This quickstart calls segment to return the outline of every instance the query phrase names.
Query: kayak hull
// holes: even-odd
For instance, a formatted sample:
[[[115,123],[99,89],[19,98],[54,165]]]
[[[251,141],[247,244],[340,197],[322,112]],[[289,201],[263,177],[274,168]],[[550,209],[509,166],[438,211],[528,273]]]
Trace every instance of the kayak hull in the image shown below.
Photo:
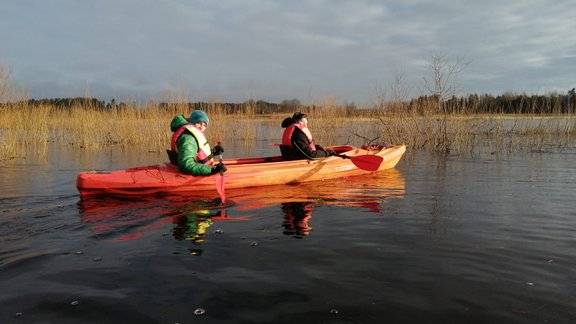
[[[304,160],[284,161],[281,156],[237,159],[223,159],[228,171],[223,174],[225,189],[231,189],[289,184],[326,180],[371,173],[357,167],[352,160],[334,156],[316,160]],[[77,177],[77,187],[82,196],[99,195],[181,194],[187,192],[212,191],[216,190],[216,175],[210,176],[194,176],[181,173],[176,165],[168,164],[147,166],[114,171],[100,171],[80,172]],[[358,148],[351,146],[335,146],[328,148],[351,157],[367,155],[377,155],[382,157],[382,162],[376,171],[394,168],[403,155],[406,149],[405,145],[398,145],[390,147],[380,147]]]

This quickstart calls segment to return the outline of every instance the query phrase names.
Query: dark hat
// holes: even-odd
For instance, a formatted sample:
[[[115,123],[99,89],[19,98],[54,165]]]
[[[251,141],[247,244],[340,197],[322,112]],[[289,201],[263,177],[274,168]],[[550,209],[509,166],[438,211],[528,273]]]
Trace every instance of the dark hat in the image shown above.
[[[296,121],[300,121],[301,119],[306,117],[307,115],[301,112],[297,112],[293,114],[292,118]]]

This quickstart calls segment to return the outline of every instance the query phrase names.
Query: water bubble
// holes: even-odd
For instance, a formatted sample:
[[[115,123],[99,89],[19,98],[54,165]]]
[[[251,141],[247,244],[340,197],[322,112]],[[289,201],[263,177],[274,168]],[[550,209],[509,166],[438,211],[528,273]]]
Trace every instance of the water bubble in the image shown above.
[[[81,251],[76,251],[75,254],[77,255],[81,255],[84,253]]]
[[[23,313],[22,312],[21,312],[14,313],[16,314],[14,315],[18,317],[23,315]]]
[[[198,309],[194,310],[194,315],[200,316],[201,315],[205,314],[205,310],[202,308],[196,308]]]
[[[253,241],[253,243],[252,241],[250,245],[252,246],[256,246],[259,244],[257,242]]]
[[[64,208],[64,205],[58,205],[58,208]]]
[[[102,257],[94,257],[93,260],[95,262],[97,262],[102,261]]]
[[[330,313],[333,314],[337,314],[340,312],[338,310],[333,308],[333,309],[330,310]]]
[[[72,301],[70,304],[73,306],[77,306],[79,303],[79,301],[75,300],[76,301]]]
[[[217,234],[222,234],[223,232],[223,230],[222,229],[218,229],[214,232]]]

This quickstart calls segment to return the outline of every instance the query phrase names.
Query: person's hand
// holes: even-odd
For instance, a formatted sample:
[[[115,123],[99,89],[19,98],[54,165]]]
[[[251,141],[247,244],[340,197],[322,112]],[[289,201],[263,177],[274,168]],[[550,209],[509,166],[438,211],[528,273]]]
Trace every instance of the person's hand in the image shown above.
[[[328,157],[329,156],[334,156],[338,153],[332,150],[325,150],[325,151]]]
[[[222,155],[220,154],[224,153],[224,151],[223,147],[220,144],[216,145],[216,146],[212,148],[212,154],[215,156]]]
[[[325,149],[320,145],[316,144],[316,146],[315,144],[316,150],[321,150],[321,151]]]
[[[212,167],[211,173],[212,175],[215,174],[222,172],[226,172],[227,171],[227,167],[222,163],[218,163]]]

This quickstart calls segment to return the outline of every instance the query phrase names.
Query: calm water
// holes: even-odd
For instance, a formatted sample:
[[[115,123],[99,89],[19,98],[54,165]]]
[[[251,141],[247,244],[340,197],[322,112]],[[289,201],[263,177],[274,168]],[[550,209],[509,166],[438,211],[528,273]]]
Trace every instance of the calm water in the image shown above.
[[[91,169],[113,169],[160,163],[165,157],[155,153],[138,153],[108,149],[97,154],[51,146],[43,159],[32,156],[0,168],[0,323],[576,323],[576,154],[572,152],[492,156],[474,159],[454,157],[441,161],[436,157],[412,152],[393,170],[373,175],[301,186],[276,187],[226,192],[233,203],[223,209],[216,206],[216,191],[210,197],[162,197],[127,200],[108,198],[81,200],[74,183],[77,171]],[[227,157],[252,156],[271,153],[275,150],[262,142],[246,152],[244,147],[227,147]]]

